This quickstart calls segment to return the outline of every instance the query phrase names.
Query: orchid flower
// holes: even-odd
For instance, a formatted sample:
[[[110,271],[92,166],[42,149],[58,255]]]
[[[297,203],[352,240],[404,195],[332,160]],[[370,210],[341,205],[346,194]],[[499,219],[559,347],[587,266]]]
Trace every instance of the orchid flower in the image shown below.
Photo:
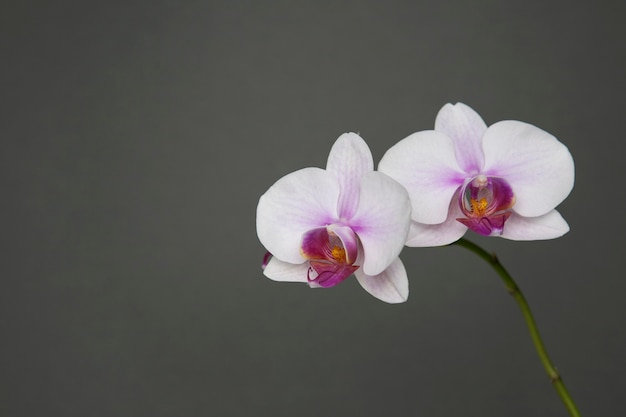
[[[326,170],[312,167],[299,170],[282,177],[261,196],[257,209],[257,233],[260,241],[271,254],[264,261],[264,275],[276,281],[304,282],[313,287],[333,287],[353,274],[362,287],[376,298],[389,303],[406,302],[408,295],[408,277],[399,256],[409,231],[411,203],[404,187],[386,175],[373,170],[373,159],[367,144],[356,133],[346,133],[338,138],[329,154]]]
[[[552,135],[532,125],[518,121],[500,121],[488,127],[480,116],[466,104],[444,105],[436,117],[434,130],[417,132],[402,140],[386,152],[379,165],[379,170],[395,179],[406,187],[412,200],[412,221],[407,246],[436,246],[451,243],[462,237],[468,228],[481,235],[501,237],[514,240],[539,240],[559,237],[569,231],[569,225],[555,209],[571,192],[574,181],[574,163],[569,150]]]

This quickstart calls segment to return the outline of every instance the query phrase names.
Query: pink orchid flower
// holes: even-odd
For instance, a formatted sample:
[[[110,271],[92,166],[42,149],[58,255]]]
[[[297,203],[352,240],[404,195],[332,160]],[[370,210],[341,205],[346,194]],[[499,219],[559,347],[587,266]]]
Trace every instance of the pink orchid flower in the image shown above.
[[[514,240],[539,240],[559,237],[569,231],[569,226],[555,208],[568,196],[574,185],[574,163],[569,150],[552,135],[532,125],[518,121],[500,121],[488,127],[476,111],[461,103],[447,104],[439,111],[435,123],[435,130],[414,133],[398,143],[386,152],[379,165],[379,170],[395,179],[406,187],[412,200],[412,223],[406,246],[437,246],[454,242],[464,235],[468,228],[481,235],[501,237]]]
[[[399,257],[409,231],[411,204],[406,189],[386,175],[374,171],[371,152],[362,138],[355,133],[346,133],[339,137],[332,148],[328,158],[326,170],[318,168],[305,168],[289,174],[280,179],[260,198],[257,210],[257,233],[261,242],[272,255],[264,260],[264,275],[273,280],[308,283],[312,287],[332,287],[354,274],[361,286],[376,298],[389,303],[406,302],[408,295],[408,281],[406,271]]]

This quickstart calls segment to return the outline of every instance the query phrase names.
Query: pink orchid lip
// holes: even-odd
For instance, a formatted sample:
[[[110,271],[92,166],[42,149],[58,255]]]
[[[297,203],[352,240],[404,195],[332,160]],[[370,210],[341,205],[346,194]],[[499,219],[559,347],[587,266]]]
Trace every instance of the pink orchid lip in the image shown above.
[[[273,255],[272,255],[268,250],[263,257],[261,268],[264,270],[267,266]]]
[[[506,220],[511,216],[511,209],[515,203],[515,196],[512,189],[507,181],[502,178],[488,176],[481,174],[468,181],[462,188],[459,197],[459,202],[461,210],[466,217],[455,219],[477,233],[486,236],[498,236],[502,234]]]
[[[358,251],[358,244],[356,236],[350,227],[330,225],[325,227],[309,230],[302,238],[301,253],[309,262],[310,267],[307,276],[308,281],[314,285],[322,287],[330,287],[338,285],[360,267],[353,264],[356,260]],[[311,276],[314,271],[316,276]]]

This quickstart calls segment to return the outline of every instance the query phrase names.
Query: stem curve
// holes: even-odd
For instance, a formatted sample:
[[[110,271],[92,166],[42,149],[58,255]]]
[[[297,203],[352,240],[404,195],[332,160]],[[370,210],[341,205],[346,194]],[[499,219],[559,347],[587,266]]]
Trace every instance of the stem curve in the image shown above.
[[[464,238],[452,243],[465,248],[477,255],[488,263],[498,274],[504,283],[508,291],[514,298],[522,312],[531,336],[533,343],[541,361],[553,385],[568,411],[572,417],[580,417],[580,414],[573,400],[567,390],[561,377],[549,358],[548,354],[540,335],[529,305],[520,289],[512,277],[500,262],[495,254],[490,253],[476,244]]]

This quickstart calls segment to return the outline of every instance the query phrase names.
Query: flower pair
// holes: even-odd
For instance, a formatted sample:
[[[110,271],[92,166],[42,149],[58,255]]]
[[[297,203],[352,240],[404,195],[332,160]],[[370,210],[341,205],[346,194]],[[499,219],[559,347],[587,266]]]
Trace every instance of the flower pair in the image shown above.
[[[572,190],[574,179],[574,164],[568,149],[551,135],[537,127],[518,121],[502,121],[488,127],[477,113],[463,103],[445,105],[436,116],[435,130],[414,133],[388,150],[375,171],[370,150],[358,135],[350,133],[340,136],[330,151],[326,169],[306,168],[287,175],[276,182],[260,199],[257,210],[257,233],[261,242],[272,255],[264,266],[264,274],[272,280],[306,282],[313,287],[332,287],[353,274],[364,289],[377,298],[390,303],[405,302],[408,296],[408,279],[399,255],[404,246],[440,246],[456,241],[469,229],[486,236],[499,236],[515,240],[555,239],[567,232],[569,227],[555,208]]]

